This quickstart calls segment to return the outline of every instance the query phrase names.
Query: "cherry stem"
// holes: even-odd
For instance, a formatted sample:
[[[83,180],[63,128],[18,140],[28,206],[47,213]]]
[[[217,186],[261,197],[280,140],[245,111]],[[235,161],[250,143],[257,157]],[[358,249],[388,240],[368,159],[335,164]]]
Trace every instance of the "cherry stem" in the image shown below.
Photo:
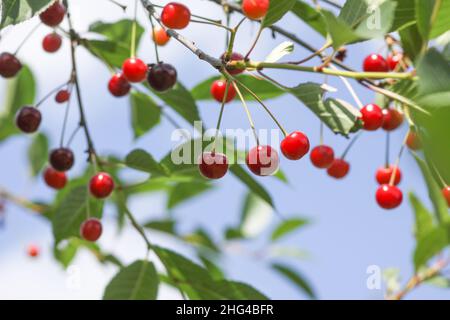
[[[22,41],[19,45],[17,49],[16,50],[13,55],[16,56],[20,50],[24,45],[37,30],[41,25],[41,22],[39,22],[27,35]]]
[[[328,40],[323,47],[316,51],[311,54],[305,58],[299,61],[289,62],[287,63],[292,64],[299,65],[307,62],[317,56],[322,57],[322,53],[331,46],[331,44]]]
[[[390,186],[394,186],[397,173],[401,158],[405,149],[408,137],[408,132],[405,137],[399,152],[398,156],[396,160],[392,174],[390,178],[389,184]]]
[[[115,5],[119,7],[124,11],[126,11],[127,7],[127,6],[120,3],[114,0],[107,0],[110,2]]]
[[[256,142],[259,147],[260,144],[258,134],[257,134],[253,119],[249,110],[246,102],[239,88],[235,82],[233,80],[232,83],[238,94],[241,101],[246,112],[247,116],[249,122],[255,138]]]
[[[237,83],[242,87],[259,103],[265,110],[273,120],[282,132],[284,134],[285,138],[288,134],[287,132],[275,116],[265,104],[257,95],[257,94],[252,91],[251,89],[246,86],[241,82],[235,78],[234,77],[234,81]]]
[[[212,151],[215,152],[217,144],[217,140],[219,135],[219,132],[223,116],[225,107],[226,101],[227,100],[229,91],[230,83],[229,81],[226,81],[226,86],[224,96],[222,100],[221,107],[218,120],[217,122],[216,131],[213,147]]]
[[[158,44],[156,42],[156,37],[155,26],[152,15],[151,17],[150,15],[150,21],[152,29],[153,38],[155,54],[157,63],[160,63],[159,55]]]
[[[281,88],[285,89],[289,89],[287,88],[289,87],[285,86],[276,80],[266,74],[260,70],[258,70],[257,73],[267,80],[273,83]]]
[[[259,40],[261,35],[264,28],[263,25],[261,25],[254,41],[248,52],[245,56],[245,60],[247,60],[252,52],[255,48]]]
[[[136,42],[137,24],[137,14],[138,0],[135,0],[134,5],[134,18],[132,26],[131,45],[131,56],[133,59],[136,55]]]
[[[232,29],[220,23],[209,21],[204,21],[191,19],[190,22],[193,23],[203,24],[210,25],[222,28],[229,31],[230,33],[232,30]]]
[[[37,103],[36,103],[35,107],[38,108],[39,108],[41,104],[42,104],[51,96],[55,93],[62,89],[63,87],[67,86],[70,81],[62,84],[52,90],[47,94]]]
[[[438,179],[441,184],[443,188],[447,187],[447,184],[437,168],[434,162],[430,159],[429,160],[429,161],[431,165],[432,169],[435,173],[438,178]]]
[[[60,141],[60,147],[62,148],[64,144],[64,139],[67,125],[70,108],[71,103],[72,99],[72,94],[71,96],[72,90],[72,86],[74,85],[71,85],[69,89],[69,91],[70,95],[69,100],[66,105],[66,108],[64,117],[63,124]]]
[[[353,88],[348,80],[342,76],[339,76],[339,77],[346,87],[349,92],[352,96],[357,105],[358,105],[359,109],[362,109],[364,106],[360,99]],[[330,65],[330,68],[335,70],[339,70],[337,68],[332,65]]]
[[[362,135],[362,131],[361,131],[357,133],[350,142],[349,144],[343,153],[341,157],[342,160],[344,160],[348,154],[349,152],[360,137]]]
[[[320,123],[320,145],[324,145],[324,124],[321,120]]]
[[[72,143],[76,135],[82,127],[83,126],[78,125],[73,132],[69,138],[67,145],[67,148],[68,146],[69,148]]]
[[[390,132],[387,132],[386,135],[386,141],[385,158],[385,167],[388,168],[390,164]]]

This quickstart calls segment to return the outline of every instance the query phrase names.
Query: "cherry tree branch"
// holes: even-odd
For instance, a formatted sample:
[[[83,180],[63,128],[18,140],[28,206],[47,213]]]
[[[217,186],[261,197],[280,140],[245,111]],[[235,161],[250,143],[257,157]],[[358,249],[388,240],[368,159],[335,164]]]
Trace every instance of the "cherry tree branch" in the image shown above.
[[[13,194],[4,188],[0,186],[0,199],[4,199],[11,202],[18,206],[32,211],[38,213],[44,213],[48,208],[47,206],[43,205],[37,204],[25,198]]]

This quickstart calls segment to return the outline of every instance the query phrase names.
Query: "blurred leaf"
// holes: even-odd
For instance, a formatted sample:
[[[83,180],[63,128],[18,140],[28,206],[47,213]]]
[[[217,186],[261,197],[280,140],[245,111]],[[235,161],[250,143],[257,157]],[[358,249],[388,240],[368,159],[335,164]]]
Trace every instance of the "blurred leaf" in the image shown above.
[[[426,284],[434,286],[440,288],[446,289],[450,288],[450,279],[443,276],[436,276],[432,278],[425,281]]]
[[[308,220],[299,218],[293,218],[286,220],[282,221],[272,233],[271,238],[272,241],[275,241],[291,233],[308,224],[309,222]]]
[[[1,15],[0,30],[9,25],[13,25],[27,20],[31,18],[41,12],[45,10],[54,0],[1,0]]]
[[[296,2],[296,0],[271,0],[270,2],[269,9],[261,24],[262,29],[263,28],[268,27],[272,25],[281,19],[288,12],[292,9]]]
[[[357,123],[360,114],[358,110],[349,104],[341,100],[329,99],[323,101],[324,90],[320,84],[312,83],[305,83],[293,88],[289,89],[290,94],[291,93],[313,112],[334,132],[346,136],[353,130]]]
[[[176,221],[174,220],[168,219],[166,220],[156,220],[150,221],[144,224],[143,227],[145,228],[154,230],[167,233],[170,234],[175,235],[175,229]]]
[[[104,62],[108,67],[113,68],[122,68],[123,62],[130,57],[130,52],[129,47],[123,44],[108,40],[83,40],[81,43],[89,52]]]
[[[291,11],[313,29],[323,36],[325,37],[327,34],[327,28],[326,23],[322,15],[314,8],[304,1],[300,0],[295,2],[295,4]]]
[[[450,243],[450,225],[449,223],[443,224],[437,227],[425,234],[417,244],[414,253],[414,263],[416,271],[420,269],[421,267],[426,265],[429,260],[437,255],[443,251]]]
[[[140,149],[135,149],[129,153],[126,157],[125,162],[127,166],[133,169],[140,171],[146,172],[152,174],[169,175],[170,173],[167,168],[159,163],[148,153],[144,150]]]
[[[120,270],[107,286],[104,293],[103,300],[156,300],[158,291],[159,280],[154,264],[148,261],[139,260],[128,266]]]
[[[437,37],[445,32],[449,29],[448,17],[450,16],[450,2],[445,0],[416,0],[416,10],[417,22],[418,28],[421,34],[424,39],[433,39]]]
[[[400,274],[400,270],[396,268],[389,268],[384,270],[383,271],[383,279],[386,283],[386,287],[387,295],[390,295],[394,293],[399,291],[401,289]]]
[[[120,43],[126,46],[131,46],[132,28],[133,28],[134,20],[125,19],[112,23],[107,23],[99,21],[92,23],[89,28],[89,31],[100,34],[104,36],[109,40],[118,43]],[[145,30],[138,22],[136,25],[136,44],[138,48],[141,37]],[[130,49],[130,47],[127,48]]]
[[[212,188],[212,184],[201,181],[193,181],[191,182],[182,182],[175,185],[170,192],[168,196],[168,200],[167,207],[168,209],[172,209],[178,205],[184,202],[204,193]]]
[[[39,134],[34,135],[33,141],[29,147],[28,152],[28,157],[31,169],[32,174],[34,177],[37,176],[47,162],[49,151],[49,145],[48,140],[46,135],[42,133],[37,133]]]
[[[198,246],[202,246],[211,250],[215,252],[219,252],[220,251],[218,247],[214,242],[211,237],[206,231],[202,229],[198,229],[193,233],[187,235],[183,237],[184,240],[190,243]]]
[[[424,40],[421,35],[418,29],[417,24],[413,24],[399,31],[402,47],[406,55],[412,59],[414,62],[418,56],[419,57],[421,51],[424,44]],[[409,0],[407,1],[414,2]]]
[[[265,62],[273,63],[278,61],[282,59],[285,56],[291,54],[294,50],[294,46],[293,42],[285,41],[273,49],[270,54],[266,57]]]
[[[161,111],[156,103],[150,96],[140,92],[132,92],[130,96],[132,119],[132,127],[134,131],[135,139],[143,135],[156,126],[160,121],[161,115]]]
[[[316,299],[316,296],[312,288],[308,282],[298,271],[294,271],[294,270],[284,265],[275,263],[276,264],[272,264],[272,268],[294,284],[295,285],[304,293],[311,299]]]
[[[203,265],[209,272],[212,278],[217,281],[222,280],[226,277],[225,276],[223,272],[217,264],[215,263],[210,259],[204,255],[199,255],[199,259],[201,260]]]
[[[243,235],[248,238],[256,237],[259,235],[267,228],[271,221],[273,216],[273,210],[272,206],[253,193],[248,193],[246,196],[241,214],[240,229]]]
[[[394,0],[397,4],[395,12],[395,17],[391,31],[402,29],[410,25],[414,24],[416,20],[415,7],[415,1],[407,0]]]
[[[414,193],[409,193],[409,197],[411,205],[413,208],[415,216],[415,234],[418,241],[422,238],[434,228],[433,217],[432,213],[429,212],[425,207],[422,202],[418,199]]]
[[[270,82],[250,75],[240,75],[236,78],[260,97],[259,98],[263,100],[272,99],[280,96],[285,94],[285,91],[284,91]],[[193,97],[197,100],[213,100],[210,90],[212,83],[216,80],[221,79],[221,76],[214,76],[196,85],[191,91]],[[242,90],[242,94],[246,100],[254,100],[253,96],[250,95],[246,90]]]

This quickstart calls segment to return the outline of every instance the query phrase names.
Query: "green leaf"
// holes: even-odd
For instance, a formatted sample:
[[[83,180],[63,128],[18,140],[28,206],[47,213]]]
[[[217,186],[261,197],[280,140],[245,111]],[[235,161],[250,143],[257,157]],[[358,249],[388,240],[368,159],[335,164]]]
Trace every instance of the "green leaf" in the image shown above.
[[[203,265],[209,272],[211,276],[214,280],[223,280],[225,277],[224,273],[217,264],[210,259],[204,255],[199,254],[199,258]]]
[[[276,98],[286,93],[285,91],[276,86],[270,82],[253,76],[247,75],[240,75],[236,78],[241,82],[247,87],[251,89],[260,99],[264,100]],[[221,76],[214,76],[198,84],[193,88],[191,92],[194,99],[199,100],[213,100],[212,96],[210,92],[211,84],[216,80],[221,79]],[[245,90],[241,90],[243,95],[246,100],[254,100],[253,96],[252,96]]]
[[[406,55],[414,61],[419,56],[421,51],[424,44],[424,40],[420,34],[418,29],[417,24],[413,24],[399,31],[402,47]]]
[[[251,176],[240,166],[235,164],[236,165],[231,165],[229,169],[232,174],[234,175],[250,189],[253,193],[257,195],[267,203],[273,207],[274,207],[274,204],[270,195],[262,185],[260,184]]]
[[[270,54],[266,57],[265,62],[273,63],[278,61],[282,59],[285,56],[291,54],[294,50],[294,46],[292,42],[286,41],[285,41],[273,49]]]
[[[437,227],[425,234],[417,244],[414,253],[414,263],[416,271],[420,269],[421,267],[426,265],[429,260],[444,250],[450,243],[450,224],[446,223],[448,224],[443,224]]]
[[[423,204],[417,197],[414,193],[409,193],[409,197],[411,205],[413,208],[415,216],[415,235],[419,242],[427,233],[429,233],[434,227],[433,216]]]
[[[121,43],[116,42],[109,40],[83,40],[81,43],[89,52],[104,62],[108,67],[113,68],[122,68],[123,62],[130,56],[130,52],[129,47]]]
[[[440,6],[436,9],[437,15],[433,22],[432,23],[432,27],[430,35],[430,39],[433,39],[443,34],[449,30],[449,25],[448,18],[450,15],[450,1],[446,0],[437,1],[439,2]]]
[[[132,92],[130,96],[130,100],[132,117],[132,127],[134,131],[135,139],[143,135],[159,124],[161,116],[161,111],[156,103],[150,96],[140,92]]]
[[[79,230],[81,225],[87,218],[89,216],[97,218],[101,218],[103,209],[103,202],[98,200],[93,200],[90,196],[88,191],[87,184],[79,185],[76,182],[75,185],[66,186],[64,193],[65,196],[59,202],[59,204],[55,211],[55,214],[52,221],[53,232],[56,242],[75,236],[75,237],[79,236]]]
[[[296,0],[270,0],[270,3],[268,11],[262,22],[261,27],[261,28],[265,28],[270,26],[277,22],[288,12],[292,9],[296,2]]]
[[[313,29],[323,36],[325,37],[327,34],[327,30],[326,23],[323,17],[318,10],[301,0],[297,0],[292,10],[293,13],[302,20]]]
[[[219,252],[220,251],[218,247],[214,242],[211,237],[206,231],[202,229],[199,229],[194,232],[183,237],[184,240],[189,243],[206,248],[207,248],[215,252]]]
[[[131,44],[132,30],[134,22],[133,20],[126,19],[113,23],[107,23],[99,21],[94,23],[89,26],[89,31],[103,35],[107,39],[114,42],[129,46],[128,49],[130,48]],[[136,25],[136,45],[138,46],[141,38],[145,30],[138,22]]]
[[[42,169],[46,163],[48,158],[49,150],[49,145],[48,140],[46,135],[42,133],[37,133],[34,137],[32,142],[28,150],[28,157],[31,169],[32,175],[36,177]]]
[[[407,0],[394,0],[397,4],[395,12],[395,17],[391,31],[402,29],[410,25],[414,24],[416,20],[415,7],[415,1]]]
[[[204,193],[212,188],[212,184],[202,181],[194,181],[190,182],[182,182],[175,185],[170,192],[168,196],[168,200],[167,207],[168,209],[172,209],[178,205],[186,201],[191,199]]]
[[[450,95],[450,65],[442,54],[432,47],[420,60],[417,67],[417,73],[419,77],[419,94],[422,99],[427,96],[443,93]],[[444,102],[444,106],[449,106],[448,100]]]
[[[200,299],[215,300],[242,299],[240,300],[253,299],[266,299],[266,297],[254,289],[247,285],[235,282],[223,280],[217,281],[210,275],[209,271],[184,257],[170,250],[159,247],[154,247],[154,251],[165,267],[169,277],[173,283],[177,284],[178,288],[187,294],[190,299],[196,300]]]
[[[293,218],[291,219],[285,220],[278,225],[276,229],[272,232],[271,239],[273,241],[279,240],[281,238],[291,233],[308,224],[309,222],[308,220],[299,218]]]
[[[125,164],[129,167],[136,170],[146,172],[151,174],[155,174],[168,176],[170,173],[167,168],[159,163],[148,153],[144,150],[140,149],[135,149],[127,155],[125,160]]]
[[[139,260],[119,271],[119,272],[106,287],[103,298],[105,300],[155,300],[157,297],[159,283],[159,279],[154,264],[148,261]]]
[[[323,101],[324,90],[320,84],[312,83],[308,82],[291,89],[288,91],[301,101],[325,123],[333,132],[346,136],[354,129],[357,124],[360,113],[358,110],[342,100],[330,99]]]
[[[169,220],[156,220],[150,221],[144,224],[143,227],[145,228],[154,230],[174,235],[175,233],[175,228],[176,222],[177,221],[168,219]]]
[[[1,13],[0,30],[9,25],[14,25],[27,20],[31,18],[41,12],[45,10],[54,0],[1,0]]]
[[[271,221],[273,216],[273,208],[266,202],[259,197],[252,193],[248,193],[245,199],[241,214],[240,227],[241,233],[244,237],[249,238],[255,237],[259,235],[267,228]]]
[[[448,18],[450,15],[450,2],[446,0],[416,0],[416,10],[417,22],[418,28],[423,38],[427,40],[435,38],[447,31],[448,31]]]
[[[311,286],[308,282],[298,271],[294,271],[294,270],[284,265],[275,263],[276,264],[272,264],[272,268],[278,272],[279,274],[283,276],[294,284],[304,293],[311,299],[316,299],[316,296]]]

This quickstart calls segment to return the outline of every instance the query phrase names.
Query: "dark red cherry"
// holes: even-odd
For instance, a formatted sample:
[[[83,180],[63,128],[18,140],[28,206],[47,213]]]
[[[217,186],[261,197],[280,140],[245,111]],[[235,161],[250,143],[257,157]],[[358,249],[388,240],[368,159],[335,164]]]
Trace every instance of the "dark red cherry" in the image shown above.
[[[40,252],[40,250],[38,246],[33,244],[30,244],[27,248],[27,253],[29,257],[35,258],[39,256]]]
[[[95,175],[95,176],[91,178],[89,188],[90,186],[90,191],[93,196],[99,199],[103,199],[108,197],[112,192],[114,189],[114,185],[115,187],[114,181],[111,176],[107,173],[102,172]]]
[[[403,54],[399,53],[395,54],[389,54],[386,60],[387,63],[390,70],[392,71],[396,70],[398,65],[403,58]]]
[[[174,29],[183,29],[188,26],[191,18],[191,14],[189,8],[184,5],[180,3],[172,2],[166,5],[163,9],[161,15],[161,20],[164,25],[169,28]]]
[[[58,171],[63,172],[67,171],[71,169],[73,165],[75,160],[73,152],[70,149],[66,148],[59,148],[51,151],[49,158],[49,161],[51,165],[54,169]]]
[[[339,179],[346,177],[350,170],[350,164],[346,161],[343,159],[335,159],[327,170],[328,175],[334,178]]]
[[[402,174],[400,168],[394,166],[391,166],[387,167],[382,167],[377,170],[376,175],[376,179],[379,185],[388,184],[390,184],[391,178],[393,177],[394,171],[395,169],[395,176],[393,184],[397,185],[401,182],[402,176]]]
[[[157,91],[162,92],[166,91],[172,88],[176,84],[177,80],[177,71],[172,65],[164,63],[160,63],[151,66],[149,71],[147,80],[151,87]]]
[[[401,205],[403,199],[403,195],[401,190],[398,187],[385,184],[381,186],[377,189],[376,196],[376,200],[380,207],[384,208],[385,209],[394,209]]]
[[[22,66],[21,62],[12,54],[5,52],[1,54],[0,55],[0,75],[5,78],[11,78],[15,76],[21,70]]]
[[[366,105],[362,110],[361,108],[361,115],[362,113],[361,119],[363,122],[364,129],[368,131],[375,131],[381,127],[382,127],[384,118],[383,115],[382,109],[378,106],[374,104],[368,104],[370,105]]]
[[[449,209],[450,207],[450,187],[448,186],[447,186],[443,188],[442,193],[447,202]]]
[[[66,10],[65,6],[58,1],[57,1],[52,5],[51,5],[47,10],[40,14],[40,18],[43,23],[49,26],[54,27],[58,25],[63,21]]]
[[[65,89],[58,91],[58,92],[55,97],[55,101],[58,103],[64,103],[68,101],[70,97],[70,92],[66,89]]]
[[[247,155],[246,159],[246,163],[249,169],[255,174],[259,176],[269,176],[273,174],[278,170],[279,164],[279,157],[277,151],[270,146],[258,146],[251,149]]]
[[[233,61],[240,61],[244,60],[244,56],[242,54],[235,52],[234,51],[231,55],[231,56],[228,61],[226,61],[225,60],[225,57],[226,53],[222,54],[221,59],[224,60],[225,62]],[[236,68],[227,67],[227,71],[232,75],[236,75],[240,74],[245,71],[244,69],[240,69]]]
[[[287,159],[294,160],[298,160],[302,158],[309,152],[310,146],[309,140],[307,136],[303,133],[299,131],[295,131],[284,138],[281,143],[280,147],[283,154]]]
[[[102,233],[102,225],[101,221],[95,218],[91,218],[83,222],[80,228],[80,234],[83,239],[88,241],[93,242],[97,241],[100,237]]]
[[[56,170],[51,167],[48,167],[44,172],[44,179],[47,185],[52,188],[58,190],[63,189],[65,186],[67,182],[67,177],[65,173],[64,172],[60,172]]]
[[[364,61],[363,68],[365,72],[387,72],[390,70],[386,61],[381,55],[377,54],[370,54]]]
[[[33,133],[37,131],[40,125],[42,118],[40,111],[36,107],[26,106],[20,109],[16,117],[16,125],[22,132],[27,133]]]
[[[392,131],[400,127],[404,120],[404,118],[403,114],[396,109],[390,108],[386,109],[382,109],[383,116],[383,123],[382,128],[387,131]]]
[[[61,36],[56,33],[51,33],[44,37],[42,44],[43,48],[46,52],[53,53],[59,50],[62,44],[62,40]]]
[[[212,83],[210,90],[211,94],[215,100],[221,103],[222,103],[225,95],[226,89],[226,81],[224,80],[217,80]],[[233,85],[231,83],[228,88],[228,92],[227,97],[225,101],[227,103],[233,100],[236,96],[236,91]]]
[[[135,58],[130,58],[126,60],[125,60],[123,64],[122,69],[123,74],[128,81],[133,83],[137,83],[142,82],[146,78],[148,70],[148,66],[141,59]]]
[[[334,150],[330,147],[325,145],[321,145],[316,147],[312,150],[310,154],[310,158],[314,166],[321,169],[325,169],[329,168],[332,164],[334,160]]]
[[[111,94],[116,97],[120,97],[124,96],[128,94],[131,88],[131,86],[128,81],[122,73],[118,73],[114,75],[113,75],[108,84],[108,88]]]
[[[406,144],[408,148],[415,151],[423,149],[422,148],[422,144],[421,139],[417,132],[413,131],[410,130],[407,137]]]
[[[198,165],[200,173],[205,177],[209,179],[219,179],[225,176],[228,170],[228,160],[225,154],[214,152],[203,152],[200,156],[198,161],[199,165]]]

